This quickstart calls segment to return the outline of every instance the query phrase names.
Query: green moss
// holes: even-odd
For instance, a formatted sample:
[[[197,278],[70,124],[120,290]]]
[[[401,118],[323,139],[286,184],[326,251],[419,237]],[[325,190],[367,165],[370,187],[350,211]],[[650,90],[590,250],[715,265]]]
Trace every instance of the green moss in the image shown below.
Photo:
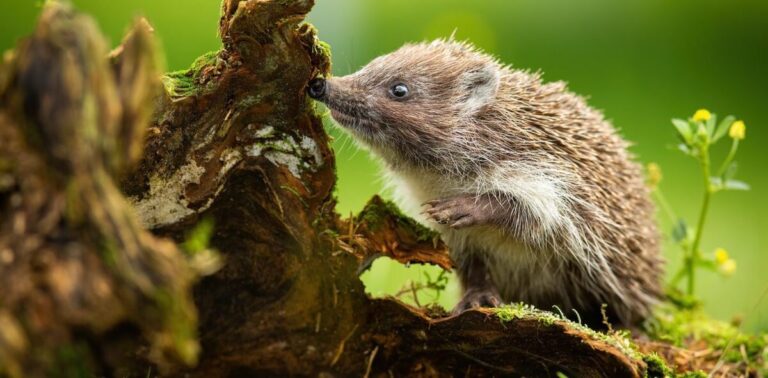
[[[316,40],[316,42],[314,46],[313,47],[313,53],[326,57],[328,62],[332,61],[332,55],[331,46],[326,42],[320,40]]]
[[[645,354],[642,359],[646,363],[647,367],[645,377],[650,378],[658,378],[671,377],[674,373],[671,368],[667,366],[666,361],[660,356],[657,353]]]
[[[516,319],[525,318],[534,318],[540,322],[547,325],[551,325],[558,321],[563,320],[563,318],[551,312],[536,309],[534,306],[522,303],[514,303],[512,304],[506,305],[496,308],[496,315],[502,323],[506,323]]]
[[[652,318],[645,322],[644,327],[648,335],[653,339],[667,342],[679,347],[683,347],[694,342],[703,342],[711,349],[717,351],[724,351],[723,360],[727,362],[740,362],[745,360],[740,350],[744,350],[750,367],[765,373],[765,354],[768,349],[768,335],[752,335],[741,332],[739,328],[732,324],[711,319],[698,306],[683,308],[671,303],[664,303],[657,308]]]
[[[185,241],[181,245],[182,250],[191,256],[206,250],[209,248],[210,240],[213,234],[214,228],[214,222],[212,218],[203,218],[187,233]]]
[[[704,378],[709,376],[704,372],[699,370],[687,372],[680,374],[676,373],[673,369],[669,367],[664,359],[656,353],[643,355],[642,360],[646,363],[647,367],[645,374],[645,378],[664,378],[668,377],[683,378]]]
[[[313,66],[317,68],[323,76],[330,74],[331,68],[331,48],[329,44],[320,40],[317,36],[318,34],[316,27],[314,25],[305,22],[300,26],[299,30],[302,35],[304,42],[308,49]]]
[[[53,363],[48,374],[51,377],[88,377],[93,376],[92,371],[92,363],[89,346],[82,342],[70,343],[57,348],[54,352],[54,358]]]
[[[534,319],[545,325],[552,325],[559,322],[570,328],[575,329],[593,339],[604,342],[614,347],[632,359],[639,360],[643,359],[643,354],[639,352],[637,347],[632,340],[629,332],[623,331],[619,331],[608,333],[598,332],[580,323],[575,322],[559,314],[538,309],[531,305],[519,303],[502,306],[496,309],[496,315],[502,323],[509,322],[516,319],[529,318]]]
[[[166,289],[159,288],[154,291],[152,297],[159,311],[158,315],[162,328],[158,331],[164,335],[156,335],[155,340],[162,340],[160,347],[167,348],[175,352],[178,358],[184,363],[190,365],[194,364],[197,360],[200,349],[197,339],[196,328],[197,328],[196,319],[193,308],[187,305],[185,298],[181,297],[179,293],[174,293]]]
[[[575,329],[593,339],[604,342],[616,348],[630,358],[637,361],[642,360],[648,365],[644,376],[651,378],[660,377],[699,377],[700,372],[691,372],[680,375],[676,375],[663,358],[656,353],[646,354],[641,353],[632,339],[631,334],[627,331],[599,332],[566,318],[561,314],[541,310],[529,305],[521,303],[516,303],[497,308],[495,314],[503,324],[518,319],[534,319],[546,325],[552,325],[559,321],[569,328]]]
[[[686,308],[681,308],[670,302],[661,305],[651,319],[645,325],[645,331],[649,338],[669,343],[684,348],[692,343],[703,341],[714,351],[724,351],[723,361],[736,363],[744,362],[745,358],[741,351],[745,350],[750,370],[757,372],[759,377],[768,374],[766,362],[768,355],[768,335],[751,335],[740,332],[738,328],[731,324],[710,319],[704,314],[699,306],[691,306],[691,302],[686,302]],[[585,334],[592,339],[601,341],[613,346],[632,359],[644,361],[647,366],[646,377],[707,377],[706,373],[699,371],[676,374],[663,358],[656,353],[642,354],[628,331],[598,332],[582,324],[569,320],[561,314],[540,310],[530,305],[517,303],[496,308],[495,315],[502,324],[519,319],[534,319],[546,325],[559,323]]]
[[[202,55],[196,59],[188,69],[171,72],[166,74],[162,79],[166,92],[172,97],[184,97],[197,94],[201,89],[205,89],[205,84],[200,82],[204,69],[208,67],[213,67],[219,63],[219,51],[213,51]]]
[[[417,236],[417,241],[431,241],[436,240],[440,237],[438,233],[427,228],[401,212],[397,206],[392,201],[385,201],[378,197],[374,197],[364,208],[357,218],[357,222],[361,221],[366,223],[371,231],[374,232],[384,224],[383,220],[391,216],[395,221],[406,229],[412,230]]]

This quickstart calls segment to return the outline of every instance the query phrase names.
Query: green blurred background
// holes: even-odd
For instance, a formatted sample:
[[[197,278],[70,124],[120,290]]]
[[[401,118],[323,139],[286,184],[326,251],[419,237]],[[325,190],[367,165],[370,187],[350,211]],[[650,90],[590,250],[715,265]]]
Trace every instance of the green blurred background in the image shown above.
[[[688,117],[701,106],[721,115],[733,114],[747,122],[747,138],[740,150],[740,178],[753,186],[750,192],[728,192],[716,194],[702,244],[708,254],[717,247],[726,247],[739,266],[730,279],[711,272],[699,272],[697,291],[714,317],[727,320],[737,315],[745,318],[748,330],[768,330],[768,299],[759,300],[768,287],[768,200],[768,179],[763,170],[768,162],[768,88],[768,0],[619,0],[488,0],[484,1],[410,0],[319,0],[308,19],[318,27],[321,38],[333,47],[334,74],[343,75],[354,71],[371,59],[395,49],[405,42],[449,36],[455,29],[458,39],[467,39],[515,67],[543,71],[546,80],[566,80],[573,91],[589,97],[591,105],[603,110],[627,138],[635,143],[633,150],[642,162],[659,162],[664,172],[662,187],[676,211],[692,223],[697,215],[702,191],[697,164],[674,149],[676,138],[669,120],[673,117]],[[75,5],[94,16],[113,45],[118,43],[134,17],[142,15],[149,19],[163,43],[169,70],[184,69],[199,55],[220,47],[216,33],[219,10],[219,0],[136,0],[128,1],[74,0]],[[339,213],[358,212],[370,196],[382,190],[376,161],[329,125],[337,152]],[[31,31],[41,2],[29,0],[0,0],[0,50],[11,48],[17,39]],[[435,269],[413,266],[408,268],[386,261],[380,261],[363,277],[371,294],[395,293],[410,280],[422,280],[426,271],[435,276]],[[664,244],[670,273],[679,267],[680,252],[668,241]],[[439,301],[448,307],[455,302],[458,290],[453,280]],[[663,230],[670,229],[670,222],[660,218]]]

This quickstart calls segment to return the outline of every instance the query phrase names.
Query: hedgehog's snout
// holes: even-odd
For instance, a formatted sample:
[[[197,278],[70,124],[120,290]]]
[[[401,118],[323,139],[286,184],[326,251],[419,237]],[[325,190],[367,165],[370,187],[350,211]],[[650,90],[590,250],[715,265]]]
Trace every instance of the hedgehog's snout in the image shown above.
[[[308,84],[307,89],[307,93],[311,98],[319,100],[326,96],[327,90],[327,83],[325,79],[319,77],[311,80]]]

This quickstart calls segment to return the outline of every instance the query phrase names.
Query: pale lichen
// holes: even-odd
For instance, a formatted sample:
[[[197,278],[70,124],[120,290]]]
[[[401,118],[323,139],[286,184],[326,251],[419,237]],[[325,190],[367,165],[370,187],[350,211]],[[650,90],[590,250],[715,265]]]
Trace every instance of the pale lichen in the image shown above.
[[[301,145],[302,149],[309,153],[314,159],[317,166],[323,165],[323,160],[322,155],[316,143],[313,139],[308,136],[302,136],[301,141]]]
[[[279,151],[269,151],[264,153],[264,156],[271,162],[276,165],[281,165],[287,167],[291,174],[297,178],[301,177],[300,165],[301,167],[303,165],[303,161],[296,156],[296,155]]]
[[[301,136],[299,143],[294,136],[283,134],[281,138],[272,126],[266,126],[254,132],[254,136],[260,140],[245,147],[246,156],[253,157],[263,156],[273,164],[286,167],[295,178],[301,178],[302,170],[313,170],[323,164],[323,159],[320,150],[314,140],[307,136]],[[306,158],[314,159],[314,163],[310,164]]]
[[[222,151],[219,156],[220,165],[216,178],[219,184],[210,197],[202,205],[193,209],[189,208],[190,202],[185,193],[186,188],[192,184],[200,184],[206,168],[190,157],[187,163],[177,170],[169,177],[157,174],[150,177],[148,194],[141,198],[132,197],[128,199],[137,211],[144,226],[148,228],[153,228],[174,223],[183,218],[203,211],[212,205],[223,186],[223,178],[239,163],[246,157],[257,157],[262,156],[273,164],[286,167],[293,176],[300,179],[304,170],[313,170],[323,163],[322,156],[316,143],[305,135],[299,143],[293,135],[278,134],[273,126],[265,126],[253,132],[258,141],[239,148],[232,148]],[[206,156],[203,161],[208,161],[214,156]],[[314,159],[314,164],[309,163]]]
[[[190,160],[176,171],[169,177],[161,177],[158,173],[149,178],[149,193],[142,198],[130,197],[129,201],[136,210],[143,225],[147,228],[152,228],[173,223],[195,212],[188,207],[189,202],[185,196],[185,188],[191,184],[199,184],[205,169],[194,160]]]

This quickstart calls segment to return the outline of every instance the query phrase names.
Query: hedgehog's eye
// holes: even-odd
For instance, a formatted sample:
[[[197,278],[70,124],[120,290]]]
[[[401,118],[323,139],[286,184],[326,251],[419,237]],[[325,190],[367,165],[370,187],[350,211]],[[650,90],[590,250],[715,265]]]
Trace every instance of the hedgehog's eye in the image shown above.
[[[398,84],[393,85],[390,90],[390,93],[393,97],[401,99],[406,97],[409,93],[409,89],[406,85],[402,83],[398,83]]]

